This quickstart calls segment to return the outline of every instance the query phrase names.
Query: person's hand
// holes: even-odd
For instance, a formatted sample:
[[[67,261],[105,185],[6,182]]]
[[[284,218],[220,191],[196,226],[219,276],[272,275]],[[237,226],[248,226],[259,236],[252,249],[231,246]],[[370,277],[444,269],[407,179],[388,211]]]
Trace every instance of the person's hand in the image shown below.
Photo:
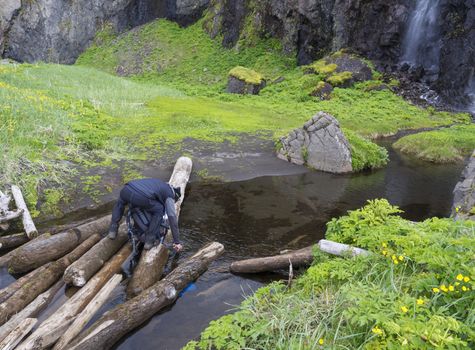
[[[179,243],[177,244],[173,244],[173,247],[176,252],[179,252],[183,250],[183,245]]]

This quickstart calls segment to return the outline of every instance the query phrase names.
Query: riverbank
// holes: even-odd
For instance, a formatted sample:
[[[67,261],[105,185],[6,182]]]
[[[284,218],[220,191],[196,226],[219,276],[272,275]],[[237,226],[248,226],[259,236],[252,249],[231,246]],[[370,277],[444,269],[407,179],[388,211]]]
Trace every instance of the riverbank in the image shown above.
[[[275,142],[294,128],[299,127],[320,109],[329,112],[338,118],[351,145],[354,170],[371,169],[387,162],[385,153],[370,141],[383,135],[392,135],[401,130],[437,127],[468,122],[468,115],[447,113],[417,107],[405,101],[390,90],[378,72],[373,71],[373,80],[355,84],[347,88],[335,88],[330,99],[322,101],[311,95],[314,88],[325,76],[306,73],[306,67],[297,67],[294,57],[283,55],[278,41],[261,39],[252,45],[230,50],[222,47],[218,40],[212,40],[202,28],[201,21],[185,29],[167,20],[158,20],[118,36],[106,30],[98,34],[95,42],[79,59],[76,66],[1,64],[0,69],[0,103],[4,111],[5,127],[0,130],[2,147],[6,150],[2,159],[1,183],[19,183],[34,214],[49,219],[61,217],[64,213],[86,207],[94,208],[113,199],[121,183],[139,176],[160,176],[171,167],[177,155],[184,154],[202,160],[192,177],[208,181],[244,179],[255,176],[299,173],[307,170],[274,159]],[[245,96],[225,93],[228,71],[238,64],[258,70],[269,82],[258,96]]]
[[[340,347],[351,348],[396,348],[404,346],[412,349],[439,348],[450,347],[458,349],[472,348],[475,344],[474,323],[471,307],[475,301],[474,264],[472,257],[475,244],[473,221],[455,221],[451,219],[431,219],[418,223],[405,220],[398,216],[401,211],[384,200],[369,201],[367,205],[327,224],[326,238],[370,250],[373,254],[366,257],[344,258],[330,257],[315,250],[315,261],[312,267],[294,282],[291,288],[280,282],[262,288],[242,303],[236,312],[212,322],[202,334],[200,340],[190,342],[185,349],[240,349],[244,348],[313,349]]]

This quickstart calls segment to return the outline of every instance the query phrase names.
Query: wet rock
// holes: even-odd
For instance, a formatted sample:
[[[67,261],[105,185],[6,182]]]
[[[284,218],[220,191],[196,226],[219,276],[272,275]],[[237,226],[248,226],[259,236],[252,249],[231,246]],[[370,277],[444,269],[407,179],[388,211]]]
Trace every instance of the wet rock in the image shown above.
[[[250,69],[243,67],[238,66],[234,68],[229,72],[228,83],[226,91],[229,93],[242,94],[251,94],[256,95],[266,86],[266,82],[260,74]]]
[[[334,117],[327,113],[323,112],[319,112],[311,119],[305,123],[302,128],[294,130],[286,137],[281,139],[282,147],[278,152],[277,157],[298,165],[305,165],[310,168],[333,173],[346,173],[352,171],[352,165],[351,148],[346,138],[341,131],[339,123]]]
[[[454,201],[452,209],[452,216],[456,219],[466,219],[475,220],[475,151],[474,151],[467,166],[463,172],[460,180],[457,184],[454,190]]]
[[[316,97],[320,99],[321,100],[327,100],[331,98],[331,94],[333,90],[333,86],[330,84],[326,82],[319,82],[316,87],[312,92],[311,95]]]
[[[368,64],[362,59],[354,55],[339,52],[330,56],[326,58],[327,64],[336,64],[337,66],[335,72],[337,73],[350,72],[352,76],[352,82],[360,82],[370,80],[374,77],[373,76],[372,71]]]

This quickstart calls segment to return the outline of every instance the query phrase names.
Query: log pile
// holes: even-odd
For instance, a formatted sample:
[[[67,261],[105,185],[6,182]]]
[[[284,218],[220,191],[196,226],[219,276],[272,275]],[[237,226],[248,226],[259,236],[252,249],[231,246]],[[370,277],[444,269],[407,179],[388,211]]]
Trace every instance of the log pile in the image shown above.
[[[133,251],[127,240],[126,227],[121,225],[117,239],[102,238],[110,223],[110,216],[106,216],[52,235],[44,234],[34,238],[33,229],[22,205],[16,189],[12,188],[12,192],[22,217],[25,233],[0,238],[0,249],[14,249],[0,257],[0,266],[8,266],[12,273],[28,273],[0,291],[0,349],[24,350],[37,349],[109,349],[126,334],[143,324],[164,307],[173,303],[184,288],[199,277],[225,249],[219,242],[211,243],[183,262],[165,278],[160,280],[168,258],[168,250],[164,245],[160,245],[142,255],[137,271],[137,275],[129,281],[124,281],[121,272],[122,266]],[[133,298],[109,311],[88,329],[84,329],[91,319],[110,298],[111,294],[121,282],[130,282],[128,290]],[[180,211],[187,182],[191,173],[192,164],[190,159],[182,157],[178,160],[170,180],[171,185],[182,188],[182,197],[176,204],[177,215]],[[38,322],[41,311],[46,308],[66,283],[81,288],[44,321]],[[8,206],[10,200],[0,192],[0,200]]]

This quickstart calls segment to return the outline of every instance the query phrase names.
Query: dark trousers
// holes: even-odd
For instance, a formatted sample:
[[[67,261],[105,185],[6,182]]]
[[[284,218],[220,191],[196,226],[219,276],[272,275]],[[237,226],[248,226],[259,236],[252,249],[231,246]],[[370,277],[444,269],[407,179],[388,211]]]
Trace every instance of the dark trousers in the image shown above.
[[[158,201],[149,199],[144,195],[138,192],[131,188],[126,184],[122,190],[121,189],[120,195],[113,209],[112,214],[111,225],[115,225],[118,226],[124,214],[125,208],[127,205],[131,208],[140,208],[147,212],[151,214],[153,218],[161,218],[164,213],[164,208],[162,204]],[[152,222],[154,221],[152,218]]]

